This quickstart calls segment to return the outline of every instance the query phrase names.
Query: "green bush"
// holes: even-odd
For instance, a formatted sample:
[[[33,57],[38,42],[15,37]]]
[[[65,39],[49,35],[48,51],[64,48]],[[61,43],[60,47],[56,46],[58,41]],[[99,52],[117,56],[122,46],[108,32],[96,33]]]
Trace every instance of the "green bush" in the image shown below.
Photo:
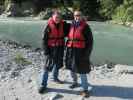
[[[73,6],[72,4],[73,9],[79,9],[80,7],[80,1],[78,0],[77,1],[73,1]]]
[[[99,11],[102,16],[108,19],[111,19],[112,18],[112,14],[113,14],[117,6],[116,2],[114,1],[116,0],[100,0],[100,10]]]
[[[113,15],[112,16],[113,20],[115,20],[123,23],[124,24],[129,21],[133,21],[133,2],[128,2],[131,0],[124,0],[124,3],[118,7],[116,9]]]
[[[117,8],[115,11],[114,15],[112,15],[113,20],[115,20],[123,23],[124,25],[128,19],[128,10],[122,5],[118,7]]]
[[[27,60],[27,59],[22,56],[22,54],[18,53],[17,53],[14,59],[14,61],[18,64],[25,65],[29,65],[33,63]]]

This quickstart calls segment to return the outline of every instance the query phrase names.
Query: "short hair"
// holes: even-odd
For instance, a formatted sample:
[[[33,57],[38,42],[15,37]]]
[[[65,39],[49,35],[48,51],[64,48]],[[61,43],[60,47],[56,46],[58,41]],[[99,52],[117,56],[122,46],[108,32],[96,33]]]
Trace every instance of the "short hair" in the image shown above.
[[[55,10],[52,12],[52,16],[55,15],[60,15],[61,17],[61,13],[57,10]]]

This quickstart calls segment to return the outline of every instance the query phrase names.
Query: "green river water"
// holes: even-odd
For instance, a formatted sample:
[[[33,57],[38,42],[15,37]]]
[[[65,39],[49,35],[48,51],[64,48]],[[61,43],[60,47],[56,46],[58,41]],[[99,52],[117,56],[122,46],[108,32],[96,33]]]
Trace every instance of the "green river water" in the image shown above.
[[[92,62],[98,64],[106,63],[106,61],[112,62],[115,63],[133,65],[133,29],[119,25],[110,24],[103,22],[87,22],[89,23],[93,33],[94,39],[94,47],[91,58]],[[43,33],[43,29],[44,29],[46,25],[46,21],[36,20],[29,20],[19,19],[15,19],[11,18],[13,19],[0,19],[0,39],[4,39],[3,40],[7,39],[12,40],[25,44],[29,44],[33,46],[34,47],[41,47],[41,42]]]

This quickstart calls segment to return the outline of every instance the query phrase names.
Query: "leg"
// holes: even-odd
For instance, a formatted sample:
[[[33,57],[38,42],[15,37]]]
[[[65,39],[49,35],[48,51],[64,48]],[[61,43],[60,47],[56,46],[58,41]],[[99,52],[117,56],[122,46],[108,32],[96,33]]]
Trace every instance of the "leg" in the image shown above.
[[[70,73],[72,78],[73,83],[77,83],[77,74],[76,73],[71,71]]]
[[[63,84],[63,82],[58,79],[59,73],[59,69],[58,69],[56,64],[54,64],[52,72],[53,76],[54,82],[61,84]]]
[[[45,70],[42,78],[42,84],[41,85],[45,87],[47,87],[48,75],[48,70]]]
[[[88,90],[88,84],[87,75],[85,74],[80,74],[81,80],[81,85],[83,89],[84,90]]]
[[[41,93],[41,94],[45,92],[46,90],[48,78],[48,70],[44,70],[44,73],[43,73],[41,86],[39,89],[39,93]]]
[[[83,92],[82,90],[81,95],[85,97],[89,97],[88,87],[89,83],[88,85],[87,75],[85,74],[80,74],[81,80],[81,85],[83,89]]]
[[[78,82],[77,73],[75,71],[75,65],[76,67],[75,60],[75,56],[72,57],[72,62],[71,69],[72,67],[71,72],[72,73],[70,73],[73,80],[73,82],[71,86],[68,87],[72,89],[78,87],[78,83],[77,80]]]
[[[78,87],[78,85],[77,78],[78,80],[77,75],[76,73],[71,71],[71,74],[70,72],[72,79],[73,82],[71,86],[68,87],[72,89],[77,87]]]
[[[53,76],[53,77],[54,80],[58,80],[59,70],[58,71],[57,66],[58,65],[54,64],[52,72]]]

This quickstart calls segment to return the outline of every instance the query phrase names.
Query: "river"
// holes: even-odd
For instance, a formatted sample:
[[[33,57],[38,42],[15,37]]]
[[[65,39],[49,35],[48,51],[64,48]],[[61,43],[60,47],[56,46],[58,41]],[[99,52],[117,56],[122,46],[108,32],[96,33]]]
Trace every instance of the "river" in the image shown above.
[[[106,63],[107,61],[115,63],[131,65],[133,65],[133,29],[131,28],[120,25],[111,24],[104,22],[99,22],[92,21],[88,22],[92,30],[94,38],[94,48],[92,53],[91,60],[94,63],[99,64]],[[46,21],[38,20],[27,19],[21,18],[23,19],[9,18],[11,19],[4,18],[6,19],[0,19],[0,39],[6,40],[11,40],[19,42],[25,44],[29,44],[36,48],[41,47],[41,43],[43,32],[44,29],[46,25]]]

